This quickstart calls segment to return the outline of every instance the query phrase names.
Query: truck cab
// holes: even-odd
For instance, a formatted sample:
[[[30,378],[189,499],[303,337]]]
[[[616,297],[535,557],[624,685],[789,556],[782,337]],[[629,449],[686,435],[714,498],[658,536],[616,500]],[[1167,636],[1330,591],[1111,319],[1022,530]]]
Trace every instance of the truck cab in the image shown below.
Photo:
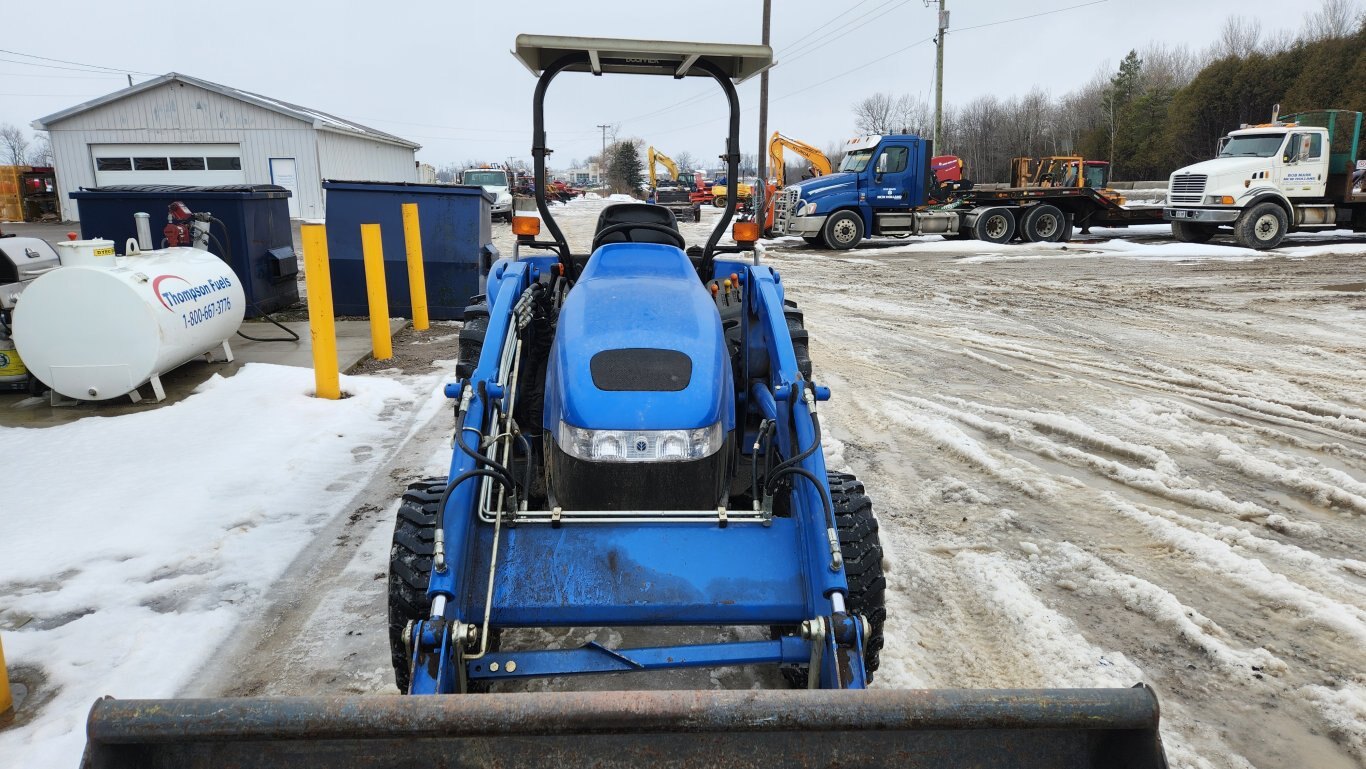
[[[1290,116],[1264,124],[1240,128],[1223,137],[1217,157],[1178,170],[1170,176],[1167,206],[1163,216],[1172,223],[1174,237],[1184,242],[1207,242],[1223,227],[1231,227],[1235,240],[1244,247],[1259,249],[1276,248],[1288,232],[1347,227],[1366,232],[1366,196],[1353,190],[1349,176],[1360,151],[1362,113],[1331,110]]]
[[[512,200],[511,185],[508,171],[501,168],[486,167],[466,169],[461,176],[461,184],[479,186],[495,197],[491,210],[494,219],[501,218],[511,222],[512,214]]]
[[[908,233],[912,230],[921,231],[926,222],[922,216],[921,227],[913,227],[910,212],[926,204],[930,185],[930,142],[913,135],[872,135],[855,138],[847,143],[845,156],[835,173],[787,185],[775,205],[775,233],[782,235],[799,235],[812,244],[838,249],[851,248],[868,235]]]

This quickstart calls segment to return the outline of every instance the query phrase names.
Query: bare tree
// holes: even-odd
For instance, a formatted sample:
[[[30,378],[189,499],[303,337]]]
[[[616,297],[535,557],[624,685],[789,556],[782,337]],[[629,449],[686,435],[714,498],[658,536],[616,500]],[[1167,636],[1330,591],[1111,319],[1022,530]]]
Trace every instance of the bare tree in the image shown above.
[[[54,155],[48,134],[44,133],[38,133],[36,137],[35,141],[29,154],[29,164],[33,166],[44,166],[49,167],[55,165]]]
[[[855,127],[858,132],[865,134],[881,134],[894,132],[892,125],[897,115],[897,99],[890,94],[879,92],[860,101],[854,105]]]
[[[1306,13],[1302,38],[1309,41],[1346,37],[1353,33],[1360,20],[1353,0],[1322,0],[1319,10]]]
[[[24,131],[20,128],[8,123],[0,124],[0,158],[6,165],[19,166],[27,164],[28,154],[30,143]]]
[[[1262,39],[1262,28],[1259,20],[1238,16],[1231,16],[1226,21],[1211,49],[1214,58],[1237,57],[1246,57],[1260,50]]]
[[[697,166],[697,162],[693,155],[686,150],[677,154],[674,158],[680,172],[696,170]]]

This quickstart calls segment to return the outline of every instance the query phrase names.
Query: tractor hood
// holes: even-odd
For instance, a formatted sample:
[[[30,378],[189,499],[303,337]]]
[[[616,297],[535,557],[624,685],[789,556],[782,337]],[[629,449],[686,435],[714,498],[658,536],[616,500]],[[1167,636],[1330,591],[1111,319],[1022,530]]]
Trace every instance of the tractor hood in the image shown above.
[[[731,372],[719,312],[685,253],[672,245],[642,243],[620,243],[601,246],[593,255],[562,306],[547,372],[544,426],[554,435],[561,423],[591,430],[677,430],[707,428],[720,422],[727,433],[734,425]]]

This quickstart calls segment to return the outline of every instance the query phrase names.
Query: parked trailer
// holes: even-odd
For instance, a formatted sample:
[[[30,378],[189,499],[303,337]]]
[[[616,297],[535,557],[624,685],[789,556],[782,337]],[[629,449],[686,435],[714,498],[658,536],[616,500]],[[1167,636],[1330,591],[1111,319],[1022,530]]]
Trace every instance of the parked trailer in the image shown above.
[[[933,154],[930,141],[914,135],[873,135],[850,140],[838,173],[787,186],[775,204],[775,235],[799,235],[812,245],[840,250],[851,249],[867,237],[935,234],[973,238],[997,244],[1013,240],[1058,242],[1069,239],[1074,226],[1122,226],[1164,223],[1161,207],[1130,207],[1122,204],[1122,198],[1088,187],[1021,187],[964,191],[950,204],[931,206],[935,177],[931,167]]]

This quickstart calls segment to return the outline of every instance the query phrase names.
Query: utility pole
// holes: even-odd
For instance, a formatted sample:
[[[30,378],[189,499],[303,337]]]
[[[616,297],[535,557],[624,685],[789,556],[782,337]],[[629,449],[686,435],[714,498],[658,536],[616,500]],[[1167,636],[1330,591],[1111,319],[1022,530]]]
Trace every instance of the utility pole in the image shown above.
[[[769,73],[766,69],[761,75],[760,86],[759,137],[759,147],[757,157],[758,176],[754,197],[756,216],[762,228],[765,221],[767,182],[767,134],[769,87]],[[771,0],[764,0],[763,5],[762,32],[762,44],[770,45]]]
[[[944,49],[945,36],[949,26],[949,14],[945,7],[946,0],[938,0],[938,32],[935,39],[937,51],[936,59],[935,123],[932,139],[935,151],[942,155],[941,141],[943,134],[943,83]],[[926,0],[926,5],[930,4],[932,0]]]
[[[606,164],[606,133],[611,124],[599,124],[595,126],[602,130],[602,147],[599,158],[597,180],[600,187],[604,185],[604,175]]]

